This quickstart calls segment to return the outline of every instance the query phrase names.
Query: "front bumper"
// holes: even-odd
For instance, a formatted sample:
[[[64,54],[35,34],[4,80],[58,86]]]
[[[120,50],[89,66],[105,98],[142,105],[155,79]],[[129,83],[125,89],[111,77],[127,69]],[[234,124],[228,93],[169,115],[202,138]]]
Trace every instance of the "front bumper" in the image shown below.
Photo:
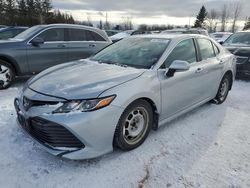
[[[95,158],[113,151],[113,138],[116,126],[124,109],[111,105],[99,110],[91,112],[72,113],[64,114],[56,114],[46,113],[53,111],[54,107],[52,106],[41,106],[31,107],[29,110],[25,111],[22,104],[22,95],[20,99],[15,99],[15,106],[18,116],[18,121],[23,130],[37,142],[41,144],[43,148],[51,154],[74,160]]]

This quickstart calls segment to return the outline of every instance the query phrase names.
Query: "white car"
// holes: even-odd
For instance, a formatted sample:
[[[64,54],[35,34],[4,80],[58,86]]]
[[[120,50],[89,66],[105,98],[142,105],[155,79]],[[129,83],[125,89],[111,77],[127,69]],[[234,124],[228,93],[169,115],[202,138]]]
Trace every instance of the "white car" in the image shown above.
[[[234,55],[210,38],[200,35],[157,35],[141,35],[129,37],[109,46],[90,58],[73,62],[58,65],[42,72],[27,82],[19,97],[15,99],[15,106],[18,116],[18,121],[23,130],[36,140],[51,154],[74,160],[95,158],[113,151],[113,148],[119,148],[125,151],[135,149],[143,143],[151,130],[155,130],[175,118],[211,100],[219,105],[225,101],[233,83],[236,71]]]

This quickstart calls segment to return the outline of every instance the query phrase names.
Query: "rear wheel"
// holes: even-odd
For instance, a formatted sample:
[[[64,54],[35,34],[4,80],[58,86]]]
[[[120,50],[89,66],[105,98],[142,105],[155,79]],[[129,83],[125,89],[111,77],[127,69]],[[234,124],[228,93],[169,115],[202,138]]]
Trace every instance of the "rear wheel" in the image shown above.
[[[148,135],[152,127],[153,121],[153,111],[151,106],[147,101],[143,100],[137,100],[126,108],[120,119],[116,128],[114,139],[114,145],[119,147],[120,149],[125,150],[131,150],[139,146],[144,142]]]
[[[231,81],[232,83],[230,76],[226,74],[223,78],[220,84],[216,97],[214,98],[214,102],[217,104],[222,104],[226,99],[228,95],[230,89]]]
[[[14,77],[14,72],[12,66],[8,63],[4,61],[0,60],[0,90],[6,89],[7,88],[12,84]]]

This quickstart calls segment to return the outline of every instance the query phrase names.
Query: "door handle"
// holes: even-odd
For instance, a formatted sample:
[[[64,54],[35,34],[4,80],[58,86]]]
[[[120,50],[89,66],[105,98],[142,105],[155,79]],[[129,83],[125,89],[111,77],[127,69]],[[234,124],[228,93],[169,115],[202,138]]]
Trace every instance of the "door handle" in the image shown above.
[[[199,73],[203,72],[204,69],[202,68],[197,68],[197,71],[196,69],[195,73]]]
[[[223,65],[224,63],[224,61],[222,60],[220,60],[219,65]]]
[[[95,47],[97,45],[95,44],[89,44],[89,47]]]
[[[61,48],[66,48],[66,44],[59,44],[58,47]]]

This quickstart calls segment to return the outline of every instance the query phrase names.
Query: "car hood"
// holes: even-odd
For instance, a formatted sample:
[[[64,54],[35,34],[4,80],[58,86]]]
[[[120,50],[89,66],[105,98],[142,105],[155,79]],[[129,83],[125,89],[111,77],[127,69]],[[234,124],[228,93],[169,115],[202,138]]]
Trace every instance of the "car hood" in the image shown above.
[[[5,49],[15,47],[21,44],[23,41],[19,40],[10,39],[8,40],[0,40],[0,49]]]
[[[27,84],[29,88],[39,93],[46,95],[52,96],[69,100],[84,99],[96,98],[103,92],[108,89],[116,86],[136,78],[140,76],[146,70],[142,69],[137,69],[130,67],[122,67],[115,65],[101,64],[87,59],[63,64],[48,69],[42,72],[29,81]]]
[[[223,46],[232,53],[237,56],[241,56],[250,57],[250,45],[249,47],[247,46]]]

